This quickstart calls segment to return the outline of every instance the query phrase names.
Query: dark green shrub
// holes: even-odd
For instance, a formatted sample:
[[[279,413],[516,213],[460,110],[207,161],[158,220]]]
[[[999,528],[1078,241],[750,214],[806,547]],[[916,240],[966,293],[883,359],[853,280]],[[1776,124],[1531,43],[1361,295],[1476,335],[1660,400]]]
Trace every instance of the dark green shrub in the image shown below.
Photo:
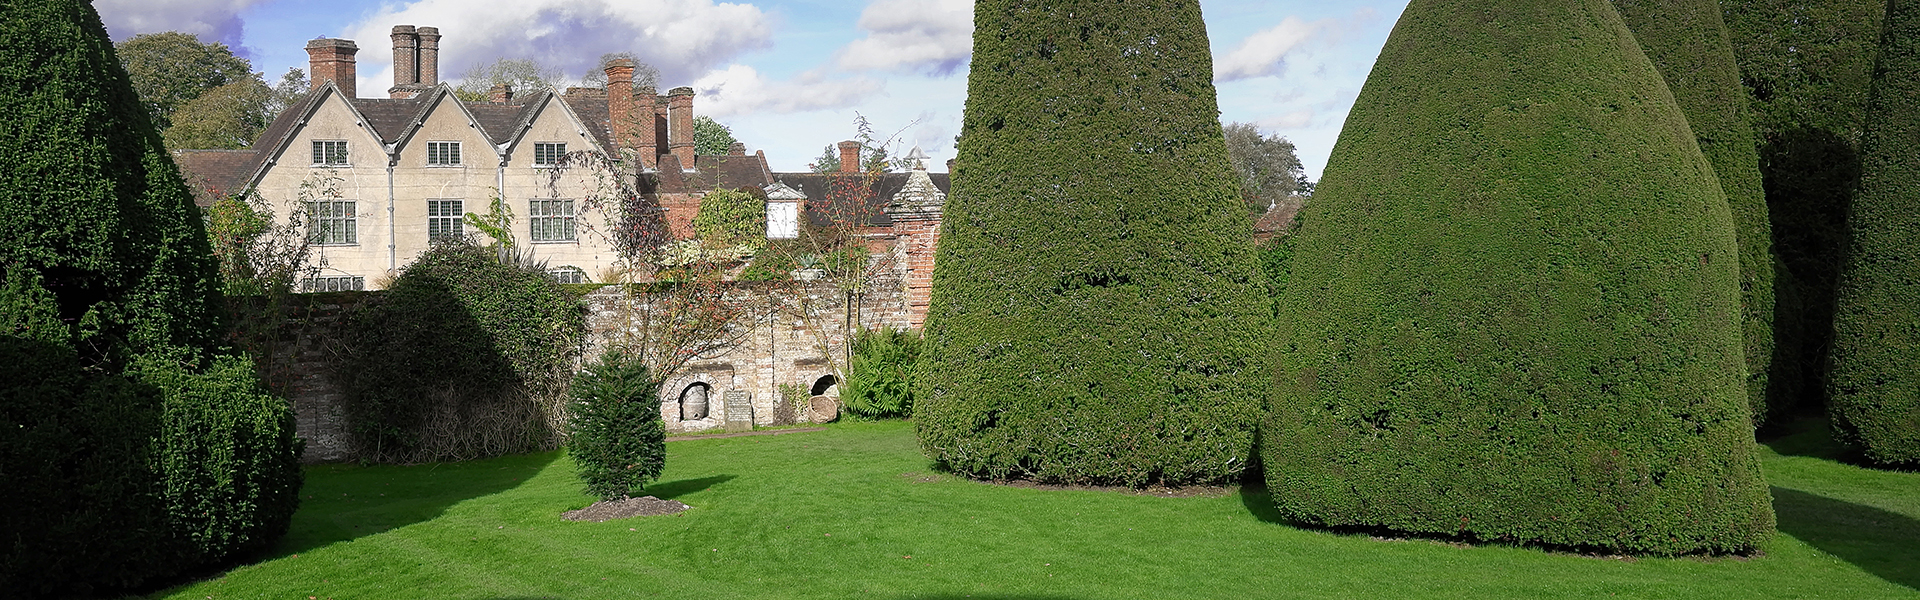
[[[696,235],[702,242],[715,247],[730,247],[742,245],[764,246],[766,242],[766,199],[763,191],[757,195],[744,191],[720,189],[706,194],[701,200],[699,210],[692,222],[692,227]]]
[[[912,382],[914,365],[919,355],[920,337],[910,332],[891,329],[861,330],[855,340],[846,383],[841,398],[846,411],[859,417],[870,418],[904,417],[911,414],[913,402]]]
[[[1721,3],[1750,105],[1778,263],[1776,267],[1775,354],[1767,380],[1771,418],[1775,422],[1824,409],[1826,354],[1832,342],[1834,298],[1847,247],[1846,217],[1860,173],[1858,147],[1874,58],[1886,7],[1886,0],[1725,0]]]
[[[557,443],[564,387],[585,332],[585,307],[578,297],[560,286],[538,265],[500,262],[493,251],[463,243],[438,244],[407,267],[386,292],[369,300],[349,317],[342,336],[342,359],[336,366],[346,392],[345,410],[364,460],[412,462],[468,459],[554,447]]]
[[[1410,5],[1391,34],[1343,129],[1295,246],[1276,320],[1280,370],[1261,445],[1268,486],[1281,515],[1312,524],[1645,553],[1749,551],[1774,534],[1769,494],[1756,461],[1743,382],[1738,252],[1731,213],[1671,94],[1610,3],[1575,0],[1421,0]]]
[[[129,357],[161,347],[206,348],[215,341],[218,279],[210,247],[188,190],[138,100],[93,7],[78,0],[11,3],[0,30],[0,102],[0,238],[0,264],[36,269],[57,298],[61,320],[79,325],[77,346],[85,360],[122,365]]]
[[[658,393],[660,383],[637,356],[610,350],[573,379],[570,394],[567,448],[588,493],[604,500],[615,500],[641,492],[645,484],[658,478],[665,466],[665,430]]]
[[[1829,410],[1839,439],[1863,451],[1867,458],[1878,463],[1920,465],[1920,236],[1920,158],[1914,143],[1920,139],[1920,106],[1913,101],[1920,92],[1920,5],[1910,0],[1890,1],[1862,147],[1863,175],[1851,209],[1852,244],[1836,307],[1831,365]]]
[[[298,504],[303,475],[299,462],[302,444],[295,436],[295,417],[290,403],[265,391],[249,359],[235,356],[220,356],[201,372],[190,371],[178,363],[155,360],[142,361],[137,370],[140,380],[159,389],[164,397],[164,410],[154,463],[164,486],[171,527],[197,563],[211,563],[263,549],[286,532]]]
[[[1774,264],[1771,229],[1746,98],[1719,3],[1713,0],[1612,0],[1628,26],[1667,83],[1706,158],[1713,167],[1733,215],[1739,244],[1748,401],[1757,425],[1765,422],[1769,413],[1768,375],[1773,354]]]
[[[924,452],[946,468],[972,476],[1136,485],[1223,481],[1243,471],[1270,371],[1261,347],[1269,316],[1265,288],[1218,119],[1210,51],[1197,0],[1140,2],[988,0],[975,6],[975,44],[953,190],[945,206],[913,416]]]
[[[167,525],[162,486],[148,466],[151,442],[159,430],[160,396],[156,390],[115,375],[87,369],[68,343],[66,331],[55,319],[54,296],[39,287],[39,277],[24,269],[10,269],[0,301],[0,367],[0,439],[0,532],[0,589],[26,597],[78,595],[94,589],[131,586],[182,566]]]

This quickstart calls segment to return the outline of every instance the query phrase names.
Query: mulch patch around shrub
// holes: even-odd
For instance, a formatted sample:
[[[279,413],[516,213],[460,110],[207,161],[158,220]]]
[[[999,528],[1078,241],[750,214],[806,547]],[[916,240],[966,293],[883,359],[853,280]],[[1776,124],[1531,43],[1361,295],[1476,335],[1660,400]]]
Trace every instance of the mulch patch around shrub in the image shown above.
[[[582,509],[564,512],[561,516],[565,520],[579,522],[602,522],[617,519],[645,516],[654,516],[675,514],[690,509],[689,505],[673,500],[664,500],[651,496],[638,498],[626,498],[610,501],[600,501]]]

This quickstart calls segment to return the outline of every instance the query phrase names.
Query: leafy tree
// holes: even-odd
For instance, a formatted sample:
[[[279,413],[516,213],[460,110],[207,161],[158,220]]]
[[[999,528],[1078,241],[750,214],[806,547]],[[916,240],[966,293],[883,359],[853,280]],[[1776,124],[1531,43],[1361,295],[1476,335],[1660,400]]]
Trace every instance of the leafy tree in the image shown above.
[[[977,3],[974,51],[953,190],[946,201],[913,417],[923,450],[942,466],[971,476],[1135,485],[1224,481],[1245,468],[1270,370],[1261,355],[1268,314],[1265,291],[1218,117],[1208,43],[1198,1],[1137,2],[988,0]]]
[[[304,71],[298,68],[290,68],[272,88],[265,112],[269,121],[275,118],[305,95],[310,90],[310,82]]]
[[[574,377],[571,387],[568,453],[575,460],[577,473],[586,485],[587,492],[604,500],[617,500],[639,492],[663,471],[666,457],[665,428],[661,415],[658,390],[661,383],[636,356],[611,350]]]
[[[605,68],[613,60],[624,59],[633,61],[634,65],[633,83],[636,89],[644,87],[658,87],[660,74],[657,68],[639,58],[636,54],[630,52],[604,53],[600,58],[596,67],[584,74],[581,80],[581,85],[585,87],[602,88],[606,86]]]
[[[1852,229],[1852,243],[1837,302],[1831,363],[1829,412],[1838,438],[1862,451],[1872,461],[1889,464],[1920,465],[1920,239],[1914,235],[1920,228],[1920,155],[1915,154],[1915,142],[1920,139],[1920,107],[1912,101],[1920,91],[1920,4],[1912,0],[1893,0],[1889,6],[1866,117],[1866,127],[1862,147],[1864,173],[1848,219]]]
[[[1768,375],[1773,355],[1774,262],[1772,235],[1746,99],[1718,2],[1711,0],[1612,0],[1628,26],[1669,86],[1704,155],[1713,167],[1734,216],[1739,246],[1748,400],[1756,425],[1764,423],[1771,409],[1768,399]]]
[[[721,248],[745,245],[764,246],[766,242],[766,200],[764,191],[749,187],[738,190],[716,190],[702,197],[699,210],[692,222],[693,231],[700,241],[715,248]]]
[[[705,115],[696,116],[693,123],[694,127],[695,149],[697,155],[708,156],[722,156],[730,153],[732,144],[737,142],[729,127]]]
[[[246,59],[236,56],[221,42],[201,43],[195,35],[177,32],[164,32],[138,35],[116,45],[116,51],[153,123],[161,130],[169,128],[174,111],[210,90],[238,82],[259,79]]]
[[[455,94],[460,100],[471,102],[482,102],[490,100],[492,88],[497,85],[507,85],[518,94],[544,89],[561,87],[566,81],[564,73],[559,68],[543,65],[533,59],[518,59],[500,58],[491,63],[477,64],[466,71],[461,77],[461,82],[455,89]]]
[[[1859,142],[1872,67],[1886,7],[1886,0],[1726,0],[1721,3],[1743,82],[1749,96],[1775,250],[1780,262],[1776,272],[1775,351],[1768,383],[1772,412],[1778,416],[1817,410],[1824,405],[1826,351],[1832,342],[1835,293],[1847,246],[1846,216],[1860,173]]]
[[[1261,212],[1269,209],[1298,191],[1304,174],[1293,143],[1279,135],[1263,136],[1256,125],[1249,123],[1232,123],[1224,127],[1228,156],[1240,183],[1242,196],[1250,211]]]
[[[1731,212],[1673,97],[1611,3],[1591,0],[1416,0],[1402,14],[1353,108],[1293,245],[1271,345],[1280,363],[1261,446],[1268,487],[1282,516],[1307,523],[1638,553],[1744,552],[1773,537],[1771,498],[1759,471],[1743,383],[1738,249]]]
[[[169,149],[241,149],[250,147],[276,115],[268,113],[275,92],[257,80],[247,79],[214,88],[180,106],[172,115],[173,125],[163,132],[163,140]]]

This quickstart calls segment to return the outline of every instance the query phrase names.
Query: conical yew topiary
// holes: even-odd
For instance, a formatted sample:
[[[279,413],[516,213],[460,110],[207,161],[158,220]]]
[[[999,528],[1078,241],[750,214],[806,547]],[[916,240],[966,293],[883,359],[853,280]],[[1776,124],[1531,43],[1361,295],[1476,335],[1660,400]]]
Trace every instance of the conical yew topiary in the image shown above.
[[[1269,370],[1259,347],[1269,312],[1218,118],[1208,41],[1197,0],[1148,0],[1139,2],[986,0],[976,4],[974,52],[953,193],[945,206],[914,414],[921,444],[930,457],[956,471],[976,476],[1138,485],[1225,480],[1244,470]]]
[[[1770,498],[1756,461],[1744,388],[1737,245],[1726,200],[1667,87],[1608,0],[1413,0],[1392,33],[1348,118],[1297,240],[1289,284],[1278,301],[1274,344],[1281,363],[1262,445],[1267,481],[1278,510],[1291,519],[1325,525],[1657,554],[1745,551],[1773,534]]]
[[[1768,375],[1773,354],[1774,270],[1776,260],[1772,251],[1772,233],[1745,92],[1718,1],[1710,0],[1612,0],[1623,19],[1666,82],[1688,122],[1700,149],[1713,167],[1733,215],[1739,245],[1748,402],[1758,426],[1769,414]]]
[[[1849,217],[1853,241],[1837,298],[1829,386],[1829,413],[1838,436],[1877,463],[1920,465],[1920,234],[1920,114],[1920,17],[1920,1],[1890,1],[1870,98],[1862,147],[1863,175]]]

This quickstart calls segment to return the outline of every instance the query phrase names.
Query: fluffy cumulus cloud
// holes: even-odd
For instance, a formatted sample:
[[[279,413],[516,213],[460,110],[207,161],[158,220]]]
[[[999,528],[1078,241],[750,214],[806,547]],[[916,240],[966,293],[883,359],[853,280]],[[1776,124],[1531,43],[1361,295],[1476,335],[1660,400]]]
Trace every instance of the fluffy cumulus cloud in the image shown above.
[[[973,2],[969,0],[873,0],[862,13],[857,25],[868,35],[843,47],[836,56],[836,66],[848,70],[881,70],[950,75],[967,62],[972,47]]]
[[[1278,25],[1255,33],[1245,39],[1215,61],[1216,80],[1229,81],[1279,74],[1285,65],[1287,56],[1333,25],[1332,19],[1309,22],[1296,17],[1288,16]]]
[[[883,86],[881,82],[866,77],[832,78],[820,70],[806,72],[786,81],[770,80],[750,66],[735,64],[723,69],[714,71],[692,84],[699,98],[699,112],[717,117],[759,113],[785,114],[848,107],[880,92]]]
[[[259,0],[95,0],[94,5],[114,40],[123,41],[137,34],[176,31],[197,35],[203,42],[220,41],[238,50],[242,40],[243,24],[238,15]]]
[[[441,34],[439,71],[443,80],[456,78],[473,66],[487,64],[499,58],[528,59],[563,70],[567,77],[576,79],[598,66],[598,58],[604,53],[631,52],[660,70],[662,88],[678,87],[745,52],[770,46],[773,27],[768,16],[754,5],[703,0],[529,0],[488,4],[483,10],[468,0],[420,0],[408,3],[385,5],[380,11],[350,27],[344,36],[357,42],[362,89],[384,89],[392,79],[390,29],[397,24],[437,27]]]

